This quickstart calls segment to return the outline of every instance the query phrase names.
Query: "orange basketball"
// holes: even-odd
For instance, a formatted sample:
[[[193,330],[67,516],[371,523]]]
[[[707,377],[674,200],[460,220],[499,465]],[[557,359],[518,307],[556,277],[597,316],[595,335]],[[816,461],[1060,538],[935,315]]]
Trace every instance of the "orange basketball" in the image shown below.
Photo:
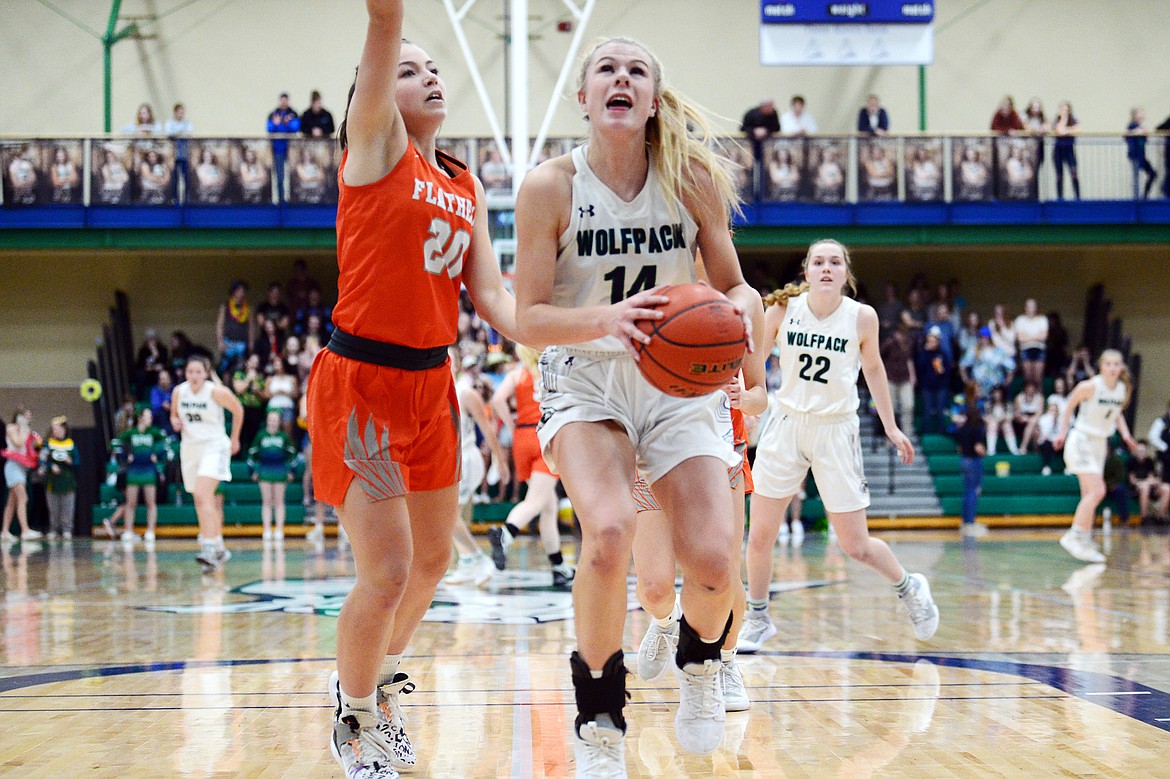
[[[661,320],[639,320],[638,327],[651,336],[650,342],[639,346],[639,369],[649,383],[666,394],[678,397],[697,397],[715,392],[739,371],[745,352],[745,329],[742,319],[729,299],[706,284],[693,283],[663,287],[659,292],[670,300],[660,308],[664,315]]]

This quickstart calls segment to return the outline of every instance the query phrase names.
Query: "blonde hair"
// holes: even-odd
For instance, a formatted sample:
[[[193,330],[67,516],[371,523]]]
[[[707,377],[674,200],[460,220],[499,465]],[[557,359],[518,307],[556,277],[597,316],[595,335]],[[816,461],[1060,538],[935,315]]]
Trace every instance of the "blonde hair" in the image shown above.
[[[1113,349],[1105,349],[1099,356],[1097,362],[1098,371],[1106,357],[1116,357],[1121,363],[1121,371],[1118,379],[1125,384],[1126,390],[1125,399],[1122,406],[1123,410],[1129,405],[1132,396],[1133,386],[1131,375],[1123,355],[1119,350]]]
[[[809,247],[802,264],[802,269],[806,275],[813,248],[820,244],[827,243],[832,244],[839,248],[845,263],[846,271],[846,282],[853,294],[857,295],[857,282],[852,269],[852,261],[848,248],[834,239],[825,238],[814,241]],[[798,296],[808,291],[810,286],[807,280],[798,284],[790,283],[764,297],[763,302],[765,309],[773,305],[784,305],[790,299]]]
[[[714,133],[707,111],[672,88],[664,85],[663,67],[658,57],[639,41],[626,37],[597,38],[586,48],[581,60],[577,81],[578,93],[583,92],[589,67],[600,48],[611,43],[625,44],[641,49],[650,60],[657,111],[646,123],[646,141],[650,161],[666,196],[680,205],[684,196],[696,197],[700,192],[691,169],[701,169],[709,174],[721,202],[729,214],[742,214],[741,201],[735,181],[735,168],[739,166],[733,161],[724,144]]]
[[[522,366],[535,376],[541,352],[525,345],[521,344],[516,344],[516,355]]]

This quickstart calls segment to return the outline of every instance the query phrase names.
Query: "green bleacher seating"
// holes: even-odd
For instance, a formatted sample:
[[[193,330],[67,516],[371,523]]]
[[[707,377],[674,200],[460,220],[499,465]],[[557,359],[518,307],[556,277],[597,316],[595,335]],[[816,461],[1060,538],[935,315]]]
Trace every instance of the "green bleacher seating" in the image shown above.
[[[1079,494],[1079,485],[1075,476],[1062,474],[1046,476],[1029,474],[1019,475],[1014,474],[1006,477],[985,476],[982,483],[982,494],[987,495],[999,494],[1046,495]],[[940,498],[963,494],[962,477],[948,475],[934,477],[935,489]]]
[[[984,458],[983,467],[985,474],[995,474],[997,462],[1009,462],[1011,475],[1028,474],[1039,474],[1043,464],[1039,454],[1025,454],[1023,455],[995,455]],[[958,453],[952,454],[935,454],[927,457],[928,468],[933,476],[961,474],[961,458]]]

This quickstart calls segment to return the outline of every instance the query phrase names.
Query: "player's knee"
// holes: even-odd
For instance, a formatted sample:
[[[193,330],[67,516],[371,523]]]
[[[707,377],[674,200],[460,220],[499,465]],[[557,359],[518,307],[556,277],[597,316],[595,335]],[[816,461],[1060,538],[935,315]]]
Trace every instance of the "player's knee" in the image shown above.
[[[868,534],[847,537],[843,536],[838,536],[838,543],[844,553],[850,558],[860,563],[868,563],[872,555],[869,542],[870,540]]]
[[[683,563],[684,577],[697,584],[705,590],[712,592],[723,592],[730,586],[732,579],[732,557],[726,545],[713,545],[702,548],[689,555],[687,560]]]
[[[659,576],[657,572],[650,574],[638,573],[637,586],[640,600],[644,603],[652,605],[663,604],[674,600],[675,595],[673,570],[669,576]]]
[[[437,581],[446,573],[450,563],[452,552],[452,544],[448,539],[448,543],[436,543],[414,551],[412,563],[412,574]]]
[[[360,592],[361,599],[370,606],[382,610],[393,610],[401,599],[410,578],[410,563],[397,560],[385,562],[371,571],[359,573],[358,580],[354,588],[354,592]]]
[[[627,568],[633,537],[633,526],[614,517],[612,518],[600,518],[582,528],[583,545],[587,544],[591,551],[591,557],[588,563],[596,569]]]

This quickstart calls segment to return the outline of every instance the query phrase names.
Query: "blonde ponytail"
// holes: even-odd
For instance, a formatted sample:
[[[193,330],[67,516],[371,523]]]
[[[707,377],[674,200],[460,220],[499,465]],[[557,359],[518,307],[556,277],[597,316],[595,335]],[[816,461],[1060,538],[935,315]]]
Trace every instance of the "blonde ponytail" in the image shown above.
[[[526,369],[535,377],[540,356],[540,352],[522,344],[517,344],[516,349],[516,355],[523,367]]]
[[[781,288],[770,293],[763,298],[763,306],[766,309],[774,305],[786,305],[789,300],[807,292],[810,287],[809,283],[806,281],[799,284],[790,283]]]

